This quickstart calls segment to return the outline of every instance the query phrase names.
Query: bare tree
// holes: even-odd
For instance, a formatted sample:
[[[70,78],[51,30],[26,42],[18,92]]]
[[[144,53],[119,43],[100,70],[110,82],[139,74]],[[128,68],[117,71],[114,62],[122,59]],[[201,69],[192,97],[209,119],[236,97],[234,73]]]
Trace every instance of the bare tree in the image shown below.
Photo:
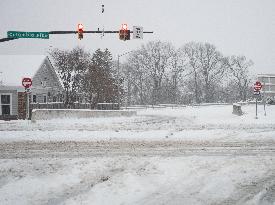
[[[171,77],[170,76],[171,80],[171,89],[168,89],[168,92],[166,96],[169,96],[170,93],[171,97],[170,102],[174,103],[178,103],[178,99],[180,98],[180,91],[179,84],[183,77],[183,74],[187,66],[188,60],[186,53],[181,49],[176,49],[178,50],[172,50],[172,51],[170,59],[170,65],[168,68],[170,67],[171,68],[169,73]]]
[[[186,55],[187,55],[189,62],[189,67],[191,68],[194,81],[194,85],[193,86],[195,95],[194,95],[196,104],[197,103],[200,103],[200,89],[198,85],[199,75],[199,68],[200,70],[199,63],[198,52],[199,48],[199,44],[194,42],[190,42],[190,43],[185,44],[183,48],[182,48]]]
[[[254,63],[250,60],[247,60],[245,56],[233,56],[235,55],[228,57],[226,63],[229,69],[230,74],[233,76],[233,83],[237,86],[239,95],[239,100],[246,101],[247,99],[248,94],[249,90],[249,85],[251,82],[251,78],[249,74],[249,69],[253,64]]]
[[[242,58],[233,61],[227,59],[218,51],[214,45],[207,43],[200,43],[192,42],[185,44],[182,48],[177,50],[169,43],[163,43],[164,42],[150,42],[134,52],[131,53],[124,71],[128,102],[139,103],[151,103],[155,104],[160,103],[175,103],[182,102],[189,103],[194,101],[197,103],[203,102],[232,101],[236,96],[232,94],[226,83],[233,81],[231,78],[239,78],[235,72],[240,74],[240,71],[237,72],[237,66],[244,68],[248,66]],[[239,87],[245,87],[246,81],[239,82]],[[242,99],[246,98],[246,92],[241,88],[242,95]],[[241,75],[244,77],[245,72]],[[230,76],[228,71],[230,69]],[[184,84],[180,82],[187,82]]]
[[[151,89],[149,79],[149,73],[146,68],[144,64],[144,57],[142,54],[142,50],[138,50],[131,53],[127,61],[127,66],[124,66],[125,70],[124,69],[124,74],[127,84],[127,102],[133,102],[138,104],[142,104],[149,103],[148,94],[149,93]],[[133,98],[135,99],[130,100],[131,96],[135,97]]]
[[[158,41],[156,42],[150,42],[147,44],[142,46],[140,50],[139,49],[136,53],[130,54],[132,55],[132,59],[135,58],[136,67],[138,66],[142,72],[145,72],[150,76],[152,89],[152,104],[155,104],[160,100],[161,92],[162,81],[165,75],[166,70],[169,65],[171,56],[172,56],[173,50],[173,46],[169,43],[165,43]],[[135,55],[136,57],[133,56]]]
[[[74,102],[78,100],[80,91],[81,91],[83,82],[84,75],[89,63],[89,60],[90,54],[86,52],[81,48],[77,47],[70,51],[65,51],[57,49],[54,49],[50,54],[53,60],[55,66],[62,81],[63,86],[65,91],[65,104],[68,105],[72,105],[73,103]]]
[[[198,48],[197,56],[200,69],[202,72],[202,76],[204,84],[204,98],[205,102],[209,102],[214,101],[215,84],[218,84],[221,80],[226,69],[225,63],[225,59],[219,51],[217,51],[215,46],[208,43],[199,43]]]

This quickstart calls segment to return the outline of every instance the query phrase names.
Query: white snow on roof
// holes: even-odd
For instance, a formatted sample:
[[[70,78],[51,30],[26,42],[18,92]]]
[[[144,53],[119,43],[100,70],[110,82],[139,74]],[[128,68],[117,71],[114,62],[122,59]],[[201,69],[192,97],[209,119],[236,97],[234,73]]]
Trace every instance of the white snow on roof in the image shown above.
[[[275,77],[275,74],[258,74],[258,77]]]
[[[3,85],[4,85],[20,86],[21,84],[22,78],[27,77],[33,77],[35,73],[39,68],[46,56],[44,55],[0,55],[0,82],[2,79]]]

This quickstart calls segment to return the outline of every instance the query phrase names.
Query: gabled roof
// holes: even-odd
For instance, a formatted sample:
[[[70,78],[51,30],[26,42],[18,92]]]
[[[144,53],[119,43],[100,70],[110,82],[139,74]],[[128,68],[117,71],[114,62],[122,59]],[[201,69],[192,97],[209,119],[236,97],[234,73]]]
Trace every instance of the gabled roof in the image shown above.
[[[43,65],[46,64],[48,65],[48,67],[50,70],[53,76],[58,84],[58,85],[61,89],[63,88],[61,80],[55,69],[52,64],[48,56],[46,56],[43,61],[42,61],[40,65],[37,69],[35,73],[32,77],[34,79],[35,76],[37,76],[40,69],[43,69]]]
[[[24,92],[25,90],[26,89],[22,86],[6,86],[0,85],[0,91],[11,91]]]
[[[46,57],[45,55],[0,55],[0,81],[2,80],[3,85],[14,86],[21,86],[21,84],[22,78],[27,77],[31,77],[31,79],[44,61]]]

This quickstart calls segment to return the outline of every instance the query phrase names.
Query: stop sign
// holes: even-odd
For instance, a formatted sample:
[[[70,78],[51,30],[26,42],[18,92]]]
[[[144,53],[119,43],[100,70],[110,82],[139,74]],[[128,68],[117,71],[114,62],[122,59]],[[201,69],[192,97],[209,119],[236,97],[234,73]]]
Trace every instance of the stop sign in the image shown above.
[[[32,82],[31,78],[23,78],[22,81],[22,85],[26,88],[30,88],[32,84]]]
[[[256,83],[254,85],[254,90],[259,91],[261,90],[262,86],[261,82],[260,81],[256,81]]]

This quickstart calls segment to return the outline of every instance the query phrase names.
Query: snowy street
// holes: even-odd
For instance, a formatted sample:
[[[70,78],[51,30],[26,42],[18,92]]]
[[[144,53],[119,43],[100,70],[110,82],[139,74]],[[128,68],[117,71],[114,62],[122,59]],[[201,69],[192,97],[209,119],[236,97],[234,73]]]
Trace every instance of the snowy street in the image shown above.
[[[63,0],[21,0],[15,1],[1,0],[0,13],[1,24],[0,31],[0,205],[275,205],[275,21],[275,0],[242,0],[238,1],[218,0],[190,0],[176,1],[154,0],[127,1]]]
[[[275,106],[267,106],[267,116],[264,116],[263,107],[259,107],[259,119],[255,119],[255,105],[244,105],[242,108],[245,114],[241,116],[232,115],[232,105],[213,105],[196,107],[140,109],[134,117],[80,119],[61,119],[40,121],[33,123],[26,121],[0,121],[0,204],[271,204],[275,204]]]
[[[63,157],[68,158],[102,156],[120,156],[127,155],[139,157],[146,156],[161,156],[165,157],[174,156],[187,156],[191,155],[214,156],[219,156],[236,155],[240,156],[245,155],[253,155],[262,156],[275,155],[275,141],[259,142],[204,142],[180,141],[175,140],[173,141],[166,140],[168,141],[153,141],[149,142],[139,141],[109,141],[87,142],[44,142],[40,143],[32,142],[27,142],[5,143],[0,145],[1,149],[1,158],[17,158],[50,157]]]

